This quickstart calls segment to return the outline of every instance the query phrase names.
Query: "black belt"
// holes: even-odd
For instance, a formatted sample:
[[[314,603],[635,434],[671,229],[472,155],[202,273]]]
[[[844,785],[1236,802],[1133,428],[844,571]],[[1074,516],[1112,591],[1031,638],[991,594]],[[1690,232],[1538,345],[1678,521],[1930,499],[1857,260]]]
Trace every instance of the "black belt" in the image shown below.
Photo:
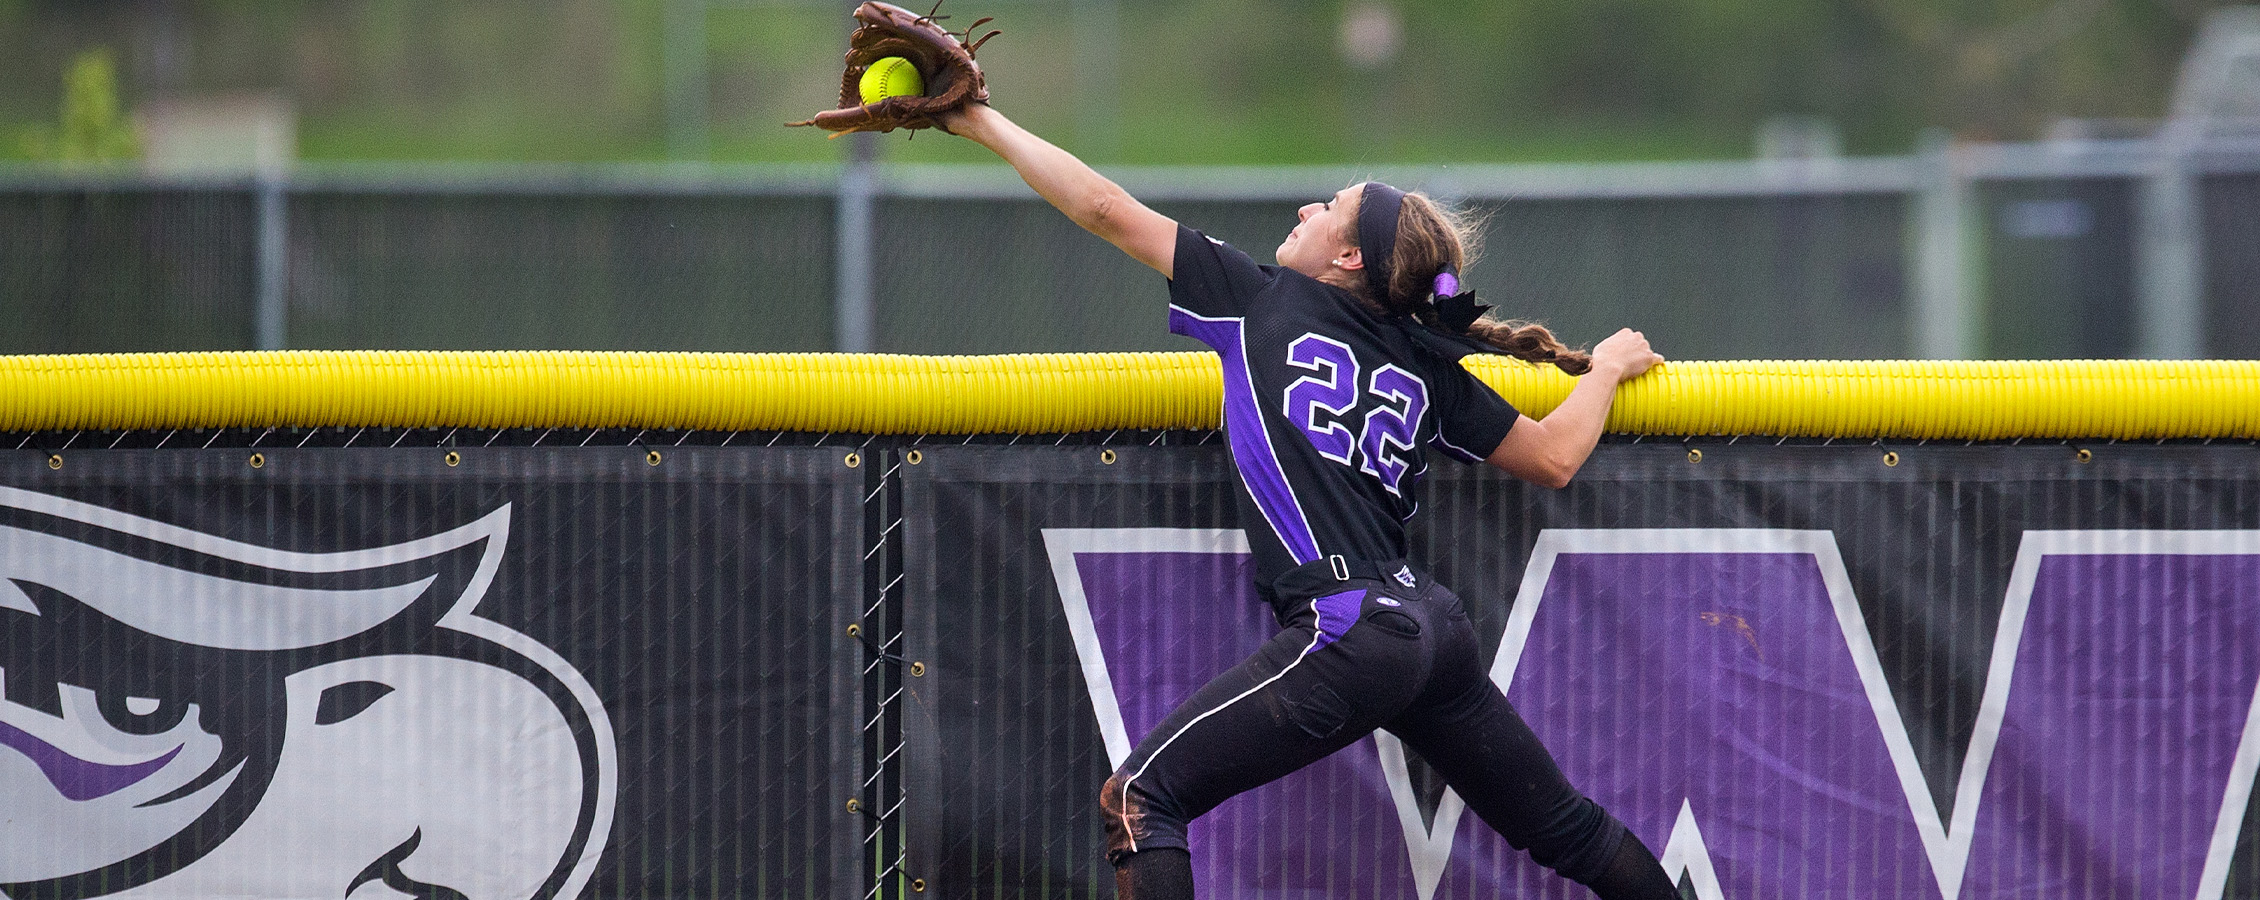
[[[1296,600],[1318,596],[1331,592],[1342,583],[1354,580],[1395,582],[1410,590],[1429,578],[1426,573],[1414,567],[1406,560],[1372,561],[1346,557],[1336,554],[1299,565],[1284,572],[1273,583],[1273,590],[1279,597]],[[1413,580],[1409,585],[1404,582],[1408,578]]]

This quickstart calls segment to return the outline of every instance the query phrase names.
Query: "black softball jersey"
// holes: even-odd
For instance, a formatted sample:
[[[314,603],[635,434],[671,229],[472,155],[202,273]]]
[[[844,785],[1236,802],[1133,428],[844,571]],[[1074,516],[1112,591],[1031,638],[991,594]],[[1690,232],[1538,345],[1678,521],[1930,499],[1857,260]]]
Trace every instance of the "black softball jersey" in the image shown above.
[[[1222,364],[1224,428],[1242,484],[1240,507],[1254,557],[1256,582],[1270,600],[1272,582],[1291,567],[1335,557],[1374,562],[1408,558],[1404,524],[1418,508],[1418,488],[1430,446],[1462,462],[1480,461],[1498,446],[1519,415],[1504,399],[1458,364],[1477,348],[1438,335],[1406,317],[1383,317],[1343,290],[1283,267],[1257,264],[1247,253],[1180,224],[1170,285],[1170,330],[1215,348]]]

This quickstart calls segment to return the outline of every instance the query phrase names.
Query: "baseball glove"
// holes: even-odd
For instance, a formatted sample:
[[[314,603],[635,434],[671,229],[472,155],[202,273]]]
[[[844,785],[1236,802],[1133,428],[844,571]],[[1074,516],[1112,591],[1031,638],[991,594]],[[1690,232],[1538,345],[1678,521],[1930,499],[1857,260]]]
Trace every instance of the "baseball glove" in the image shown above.
[[[970,35],[992,19],[982,18],[960,33],[947,31],[937,23],[947,16],[923,15],[877,0],[866,0],[852,14],[860,24],[850,35],[839,107],[787,125],[812,125],[839,134],[858,131],[890,132],[895,129],[941,128],[940,117],[969,103],[985,102],[989,98],[983,75],[973,56],[982,43],[1002,32],[993,30],[975,40]],[[891,96],[871,104],[861,104],[858,81],[873,61],[898,56],[913,63],[927,87],[923,96]]]

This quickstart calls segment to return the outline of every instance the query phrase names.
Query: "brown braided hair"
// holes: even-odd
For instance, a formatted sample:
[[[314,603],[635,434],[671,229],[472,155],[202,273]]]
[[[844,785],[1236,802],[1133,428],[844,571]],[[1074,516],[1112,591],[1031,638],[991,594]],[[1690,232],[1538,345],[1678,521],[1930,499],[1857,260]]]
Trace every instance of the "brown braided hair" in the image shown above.
[[[1399,215],[1391,276],[1386,298],[1377,297],[1372,285],[1361,282],[1358,298],[1390,315],[1409,315],[1426,326],[1441,328],[1429,300],[1436,275],[1448,267],[1463,272],[1480,252],[1483,219],[1474,214],[1444,207],[1420,192],[1407,192]],[[1552,364],[1570,375],[1581,375],[1590,369],[1590,355],[1562,344],[1543,324],[1521,320],[1499,320],[1486,317],[1473,322],[1466,335],[1506,354],[1536,364]],[[1358,244],[1354,218],[1345,236],[1352,247]]]

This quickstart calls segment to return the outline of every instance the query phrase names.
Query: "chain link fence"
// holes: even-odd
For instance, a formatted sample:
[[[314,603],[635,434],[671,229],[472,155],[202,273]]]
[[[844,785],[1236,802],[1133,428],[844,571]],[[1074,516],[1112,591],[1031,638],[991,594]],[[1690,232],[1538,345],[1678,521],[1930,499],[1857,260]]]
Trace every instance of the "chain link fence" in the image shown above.
[[[1164,330],[1166,295],[1161,277],[1075,227],[1000,168],[848,165],[840,167],[310,170],[234,181],[19,169],[0,171],[0,308],[15,326],[0,334],[0,352],[27,353],[240,349],[589,349],[977,353],[1190,349]],[[1426,189],[1482,213],[1487,250],[1467,280],[1508,316],[1546,321],[1573,343],[1591,343],[1621,325],[1643,328],[1668,355],[1681,358],[2260,357],[2260,144],[2176,154],[2145,142],[1956,146],[1905,158],[1577,166],[1437,167],[1385,172],[1320,169],[1174,169],[1110,172],[1159,210],[1266,260],[1303,202],[1368,176]]]

